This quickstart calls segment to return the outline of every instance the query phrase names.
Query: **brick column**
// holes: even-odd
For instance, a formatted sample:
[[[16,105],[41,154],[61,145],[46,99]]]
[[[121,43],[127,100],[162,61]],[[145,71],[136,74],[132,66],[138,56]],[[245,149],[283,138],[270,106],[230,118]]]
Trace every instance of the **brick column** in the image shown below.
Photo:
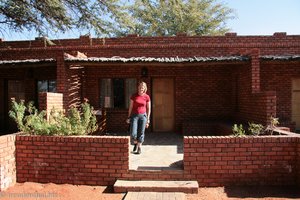
[[[63,95],[59,93],[50,93],[42,92],[44,93],[39,93],[39,110],[45,110],[46,112],[47,121],[49,118],[49,116],[52,109],[53,109],[57,112],[63,111]]]
[[[252,93],[255,93],[260,92],[260,68],[259,53],[260,55],[259,49],[253,49],[251,57],[251,81]]]
[[[16,183],[16,166],[15,149],[16,151],[15,142],[15,135],[6,135],[0,137],[0,191],[6,190],[8,188]]]
[[[66,111],[68,108],[68,83],[67,74],[67,70],[64,59],[64,54],[62,53],[58,55],[56,59],[57,61],[57,92],[63,94],[63,107]]]

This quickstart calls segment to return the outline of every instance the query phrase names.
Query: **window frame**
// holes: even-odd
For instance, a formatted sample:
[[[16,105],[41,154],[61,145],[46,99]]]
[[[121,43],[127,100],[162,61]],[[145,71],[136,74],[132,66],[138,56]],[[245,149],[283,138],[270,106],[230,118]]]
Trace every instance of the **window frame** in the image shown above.
[[[40,80],[42,79],[37,79],[36,82],[36,90],[37,94],[41,92],[49,92],[56,93],[57,91],[57,80],[55,79],[48,79]],[[46,81],[47,83],[47,91],[39,91],[39,81]],[[55,83],[55,91],[49,91],[49,83],[50,81],[54,81]]]
[[[130,97],[132,94],[126,94],[130,85],[130,84],[127,83],[127,80],[133,80],[135,83],[135,90],[136,92],[137,83],[138,79],[133,77],[125,77],[127,78],[119,77],[115,77],[113,78],[100,78],[99,81],[99,106],[100,108],[111,109],[128,109],[130,101],[126,101],[126,96]],[[124,85],[123,92],[124,97],[123,101],[123,107],[115,107],[115,104],[114,99],[115,101],[114,94],[114,80],[117,80],[115,79],[120,79],[122,80]],[[105,83],[102,81],[106,79],[111,81],[109,90],[110,90],[111,94],[110,92],[110,107],[105,107],[105,98],[102,94],[103,86],[102,84]]]

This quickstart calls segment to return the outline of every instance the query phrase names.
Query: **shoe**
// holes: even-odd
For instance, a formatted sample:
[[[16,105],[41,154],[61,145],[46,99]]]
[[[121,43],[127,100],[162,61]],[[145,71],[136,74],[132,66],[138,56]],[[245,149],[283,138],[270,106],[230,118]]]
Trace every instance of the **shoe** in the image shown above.
[[[137,152],[137,154],[141,154],[141,147],[138,147]]]
[[[135,152],[137,149],[137,144],[134,144],[133,152]]]

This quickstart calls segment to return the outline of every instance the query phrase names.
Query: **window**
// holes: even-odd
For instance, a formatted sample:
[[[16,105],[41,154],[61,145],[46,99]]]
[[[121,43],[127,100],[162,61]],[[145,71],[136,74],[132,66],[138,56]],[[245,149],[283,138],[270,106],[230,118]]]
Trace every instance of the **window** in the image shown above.
[[[56,92],[56,80],[38,80],[37,83],[37,90],[38,94],[40,92]]]
[[[131,95],[135,92],[136,92],[136,83],[137,85],[136,79],[125,79],[117,78],[115,79],[101,79],[100,84],[100,106],[106,108],[128,108],[129,104],[129,99]]]

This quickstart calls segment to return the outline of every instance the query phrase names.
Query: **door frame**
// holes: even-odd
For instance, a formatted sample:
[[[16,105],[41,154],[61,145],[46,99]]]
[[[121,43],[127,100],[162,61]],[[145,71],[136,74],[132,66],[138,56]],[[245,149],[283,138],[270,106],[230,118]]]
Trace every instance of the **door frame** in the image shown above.
[[[151,127],[151,131],[154,132],[162,133],[167,132],[173,132],[175,131],[176,123],[176,97],[175,99],[176,94],[175,93],[176,89],[175,89],[176,87],[175,82],[176,84],[175,77],[171,77],[165,76],[163,77],[152,77],[151,80],[151,107],[152,109],[151,113],[151,117],[153,125]],[[154,109],[155,109],[153,105],[154,105],[154,80],[156,79],[171,79],[173,83],[173,109],[174,113],[173,122],[173,126],[171,131],[159,131],[155,130],[154,125]]]

